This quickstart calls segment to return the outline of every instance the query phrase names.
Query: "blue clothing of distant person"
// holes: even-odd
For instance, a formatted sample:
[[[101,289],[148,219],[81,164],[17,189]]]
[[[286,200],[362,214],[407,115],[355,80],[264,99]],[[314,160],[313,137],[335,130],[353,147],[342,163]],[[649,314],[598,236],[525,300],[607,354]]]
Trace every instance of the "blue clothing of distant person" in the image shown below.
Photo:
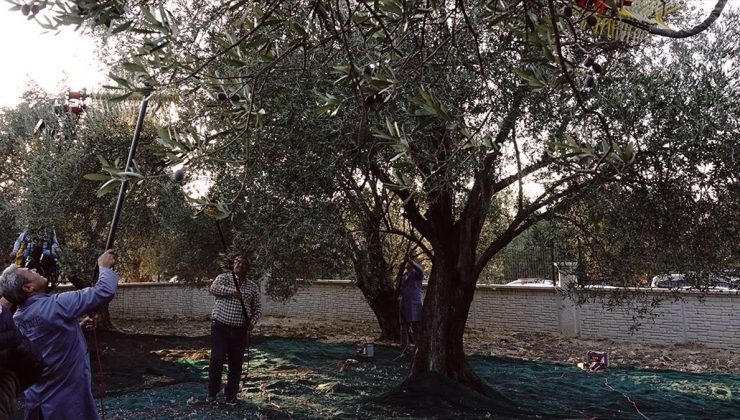
[[[408,257],[405,263],[405,271],[401,276],[399,283],[399,293],[400,297],[399,306],[399,312],[401,332],[400,343],[404,352],[410,349],[409,335],[411,334],[415,345],[418,340],[418,324],[421,320],[423,299],[422,294],[422,282],[424,278],[424,271],[422,266],[417,262]]]
[[[57,257],[59,245],[55,230],[44,227],[38,230],[24,229],[15,241],[12,252],[16,254],[22,247],[23,251],[22,257],[27,258],[30,254],[34,245],[41,247],[43,255],[51,257]]]
[[[424,278],[424,271],[422,266],[413,260],[409,260],[405,272],[402,276],[400,284],[401,305],[402,315],[403,319],[407,322],[417,322],[421,320],[423,299],[422,294],[422,282]]]
[[[48,280],[34,271],[12,265],[0,275],[0,294],[19,307],[14,316],[17,327],[34,345],[41,352],[45,365],[40,381],[31,386],[25,393],[27,417],[50,419],[99,419],[91,387],[91,372],[85,337],[78,321],[79,317],[95,310],[113,298],[117,289],[119,276],[111,269],[115,261],[111,251],[107,251],[97,259],[100,270],[99,280],[93,287],[51,295],[45,293]]]

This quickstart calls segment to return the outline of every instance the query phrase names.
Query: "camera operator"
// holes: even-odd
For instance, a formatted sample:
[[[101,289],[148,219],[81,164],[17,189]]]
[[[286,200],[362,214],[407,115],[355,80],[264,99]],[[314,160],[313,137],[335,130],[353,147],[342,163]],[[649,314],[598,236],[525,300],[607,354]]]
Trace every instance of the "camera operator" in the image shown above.
[[[0,297],[0,418],[5,419],[11,417],[15,410],[17,395],[39,379],[43,369],[43,362],[40,355],[25,336],[20,333],[14,323],[10,308],[10,302]]]

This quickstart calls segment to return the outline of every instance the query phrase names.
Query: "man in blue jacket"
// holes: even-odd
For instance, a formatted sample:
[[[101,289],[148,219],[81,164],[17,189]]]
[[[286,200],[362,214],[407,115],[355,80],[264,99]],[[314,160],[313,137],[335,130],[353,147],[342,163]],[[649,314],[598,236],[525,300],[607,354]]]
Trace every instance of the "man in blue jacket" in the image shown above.
[[[115,262],[114,254],[109,249],[98,258],[100,273],[99,280],[94,286],[80,290],[50,295],[45,293],[48,280],[32,270],[11,265],[0,276],[0,295],[19,307],[13,317],[19,329],[41,353],[46,365],[40,381],[31,386],[25,393],[27,418],[60,419],[99,419],[91,387],[91,373],[84,335],[78,321],[79,317],[95,310],[113,298],[117,288],[119,277],[112,269]]]

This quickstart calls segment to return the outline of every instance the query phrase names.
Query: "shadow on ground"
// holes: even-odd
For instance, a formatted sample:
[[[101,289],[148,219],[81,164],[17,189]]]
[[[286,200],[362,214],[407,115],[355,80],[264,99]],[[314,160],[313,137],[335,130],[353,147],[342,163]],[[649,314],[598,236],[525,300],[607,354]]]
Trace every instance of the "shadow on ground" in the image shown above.
[[[107,333],[100,338],[105,347],[103,364],[108,392],[104,400],[108,419],[166,418],[221,419],[238,417],[255,418],[401,418],[591,418],[650,419],[735,418],[740,412],[740,375],[724,374],[700,374],[620,368],[590,375],[572,366],[479,356],[469,358],[475,370],[491,387],[493,395],[502,395],[500,399],[471,399],[453,385],[436,378],[385,394],[402,380],[409,368],[410,358],[398,359],[398,348],[377,346],[373,359],[358,359],[353,354],[353,346],[321,343],[315,341],[257,337],[250,350],[249,376],[241,395],[243,402],[235,407],[206,405],[204,401],[207,364],[208,338],[169,337]],[[473,401],[473,409],[453,406],[448,401]]]

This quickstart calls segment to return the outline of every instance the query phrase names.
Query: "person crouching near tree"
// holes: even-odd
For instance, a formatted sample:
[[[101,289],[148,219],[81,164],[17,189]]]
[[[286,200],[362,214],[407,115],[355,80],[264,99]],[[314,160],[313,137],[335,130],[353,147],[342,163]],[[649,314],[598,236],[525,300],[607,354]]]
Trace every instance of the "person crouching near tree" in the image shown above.
[[[0,294],[19,308],[13,317],[18,328],[40,352],[45,363],[41,379],[25,391],[26,419],[99,419],[91,386],[91,373],[86,342],[78,318],[97,309],[114,297],[120,277],[112,269],[115,262],[114,253],[110,250],[102,254],[97,260],[101,275],[96,285],[81,290],[65,292],[51,295],[45,293],[48,280],[32,270],[11,265],[0,274]]]
[[[224,363],[228,362],[228,373],[226,386],[224,391],[226,405],[236,405],[245,351],[248,344],[248,332],[252,330],[261,315],[261,298],[258,284],[249,279],[250,271],[250,263],[247,254],[241,254],[234,259],[232,271],[218,275],[209,290],[216,300],[212,313],[211,338],[211,351],[209,369],[209,380],[207,401],[211,403],[216,402],[216,398],[221,389],[223,367]]]
[[[18,394],[40,379],[44,366],[41,355],[29,341],[17,328],[13,320],[10,308],[10,302],[0,296],[0,419],[8,419],[16,412],[16,399]]]

